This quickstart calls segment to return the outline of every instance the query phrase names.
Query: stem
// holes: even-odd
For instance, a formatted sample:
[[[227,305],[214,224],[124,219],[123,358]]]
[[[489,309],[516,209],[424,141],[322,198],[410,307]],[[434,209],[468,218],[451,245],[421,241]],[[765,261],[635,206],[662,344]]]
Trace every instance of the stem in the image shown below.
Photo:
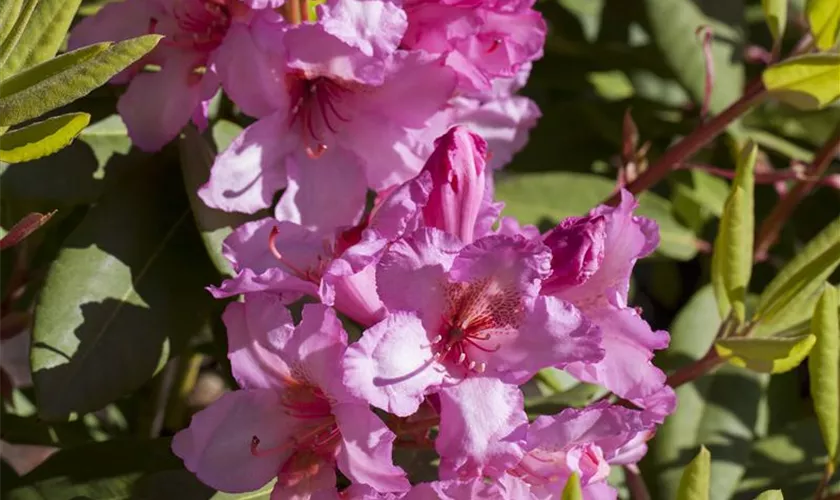
[[[643,479],[635,467],[631,467],[625,464],[623,468],[625,475],[625,480],[631,496],[632,500],[650,500],[651,496]]]
[[[291,24],[300,24],[302,20],[302,15],[300,2],[295,0],[284,2],[282,7],[283,15],[287,22]]]
[[[750,84],[747,88],[743,96],[719,114],[701,125],[667,150],[656,162],[643,172],[632,182],[624,187],[633,194],[637,194],[649,188],[665,177],[676,167],[687,160],[725,130],[727,126],[741,116],[766,95],[766,91],[760,79]],[[619,192],[615,192],[605,203],[614,206],[618,204],[620,196]]]
[[[667,378],[666,383],[674,389],[684,384],[692,381],[704,375],[724,362],[726,360],[720,357],[713,344],[705,355],[701,358],[688,365],[684,366],[673,373]]]
[[[756,240],[755,253],[755,259],[759,261],[765,260],[769,250],[777,240],[782,227],[792,214],[796,207],[810,192],[818,183],[833,159],[838,153],[838,147],[840,147],[840,125],[835,129],[833,137],[826,142],[807,169],[805,175],[806,179],[796,185],[793,189],[780,199],[766,219],[762,223]]]
[[[166,410],[164,422],[167,429],[181,429],[186,419],[187,407],[187,401],[197,382],[199,375],[203,359],[203,355],[195,353],[186,353],[179,357],[177,363],[177,374],[176,376],[177,384],[169,396],[169,402]]]
[[[829,460],[826,464],[823,475],[814,494],[814,500],[822,500],[824,493],[825,488],[827,487],[830,480],[834,472],[834,464],[830,457]]]

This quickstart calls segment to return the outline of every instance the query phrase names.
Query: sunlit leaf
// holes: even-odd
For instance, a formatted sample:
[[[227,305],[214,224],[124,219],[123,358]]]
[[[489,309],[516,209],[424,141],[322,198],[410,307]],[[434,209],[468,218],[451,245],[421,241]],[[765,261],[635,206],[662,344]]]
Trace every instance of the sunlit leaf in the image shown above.
[[[689,464],[686,468],[681,479],[677,495],[677,500],[708,500],[710,491],[711,455],[704,445],[702,446],[698,454]]]
[[[48,272],[35,311],[31,360],[39,414],[46,420],[64,419],[70,414],[95,411],[129,392],[136,390],[159,370],[172,354],[178,354],[190,337],[200,331],[207,320],[211,300],[203,289],[213,274],[194,229],[180,176],[172,164],[156,159],[126,175],[105,194],[64,241]]]
[[[0,84],[0,125],[13,125],[40,115],[85,95],[105,82],[154,48],[162,37],[158,35],[147,35],[116,43],[101,43],[75,50],[30,68],[21,73],[5,79]]]
[[[774,40],[778,40],[783,36],[787,22],[787,14],[788,4],[787,0],[762,0],[762,7],[764,11],[766,22],[770,31],[773,36]]]
[[[0,26],[0,33],[4,34],[0,40],[0,77],[7,78],[9,75],[5,73],[5,68],[6,62],[13,53],[18,41],[23,35],[27,25],[37,5],[38,0],[5,0],[2,8],[3,22]]]
[[[817,47],[823,50],[828,50],[836,44],[840,33],[840,2],[833,0],[808,0],[806,4],[806,15]]]
[[[786,338],[775,337],[763,338],[730,338],[717,341],[714,346],[721,357],[729,358],[729,362],[761,373],[783,373],[796,367],[808,356],[817,338],[811,334],[794,337]]]
[[[4,75],[12,75],[21,70],[52,58],[63,43],[71,22],[82,0],[38,0],[36,8],[30,17],[24,31],[2,69]]]
[[[743,322],[745,315],[745,299],[751,273],[754,225],[754,169],[757,152],[756,146],[750,143],[743,148],[738,159],[735,178],[732,183],[730,194],[726,202],[714,246],[712,269],[712,277],[721,315],[726,317],[731,306],[734,316],[739,322]]]
[[[561,500],[582,500],[583,498],[580,481],[579,477],[577,473],[572,473],[569,477],[562,491]]]
[[[837,83],[840,79],[840,54],[812,54],[791,58],[767,68],[762,75],[762,79],[767,90],[775,97],[801,109],[820,109],[840,98],[840,87]]]
[[[53,154],[71,143],[76,136],[88,125],[91,116],[86,113],[70,113],[49,118],[45,120],[30,124],[6,133],[0,136],[0,160],[9,163],[17,163],[29,161]]]
[[[830,285],[825,287],[816,307],[811,325],[811,330],[817,340],[809,358],[810,391],[821,432],[830,460],[836,460],[840,451],[840,329],[838,323],[838,294],[836,288]]]
[[[754,499],[756,500],[784,500],[783,494],[781,490],[768,490],[763,492]]]
[[[768,333],[772,333],[774,325],[788,326],[788,319],[802,317],[802,309],[812,309],[816,301],[817,295],[824,283],[840,263],[840,216],[826,227],[796,254],[778,273],[761,293],[753,319],[759,321]]]

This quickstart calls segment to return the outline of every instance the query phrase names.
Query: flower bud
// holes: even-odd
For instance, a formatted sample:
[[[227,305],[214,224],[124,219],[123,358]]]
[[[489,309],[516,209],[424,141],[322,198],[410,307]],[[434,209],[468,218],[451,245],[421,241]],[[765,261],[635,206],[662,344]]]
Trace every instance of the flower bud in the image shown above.
[[[475,238],[475,229],[484,204],[487,185],[486,162],[487,144],[481,137],[462,126],[455,126],[437,140],[435,149],[423,168],[431,173],[433,185],[428,202],[423,210],[425,224],[430,227],[436,227],[460,238],[463,243],[471,243]]]

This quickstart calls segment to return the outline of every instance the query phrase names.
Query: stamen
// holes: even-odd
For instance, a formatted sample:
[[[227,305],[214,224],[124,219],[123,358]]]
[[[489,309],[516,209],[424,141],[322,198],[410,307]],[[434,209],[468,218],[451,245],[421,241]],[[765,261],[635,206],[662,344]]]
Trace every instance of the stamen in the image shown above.
[[[473,370],[475,368],[476,364],[476,362],[474,361],[470,361],[468,368],[469,370]]]
[[[491,43],[491,44],[486,53],[491,53],[497,50],[501,45],[503,41],[501,38],[495,38]]]
[[[436,337],[431,340],[432,344],[436,344],[442,341],[443,339],[442,335],[437,335]]]
[[[477,365],[477,371],[480,373],[484,373],[486,369],[486,363],[482,362]]]
[[[327,149],[327,145],[323,144],[324,143],[320,143],[316,145],[314,150],[309,146],[306,147],[306,151],[307,155],[312,159],[317,159],[321,157]]]
[[[465,352],[461,352],[458,359],[458,364],[463,364],[466,359],[466,354]]]
[[[299,269],[286,260],[276,247],[276,239],[279,233],[279,230],[276,226],[272,228],[269,237],[269,248],[274,257],[295,274],[299,278],[311,281],[309,273]]]

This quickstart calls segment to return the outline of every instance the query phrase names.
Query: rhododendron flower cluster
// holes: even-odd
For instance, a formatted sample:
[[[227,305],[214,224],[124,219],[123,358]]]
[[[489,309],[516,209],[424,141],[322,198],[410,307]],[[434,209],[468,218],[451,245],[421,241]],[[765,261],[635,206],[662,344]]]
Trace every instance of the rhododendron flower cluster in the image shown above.
[[[667,347],[668,333],[653,330],[628,302],[629,279],[635,263],[658,247],[658,229],[654,221],[635,215],[636,201],[625,191],[618,206],[597,206],[587,216],[567,218],[545,233],[500,216],[503,206],[494,199],[493,175],[523,144],[539,113],[533,103],[515,95],[541,53],[546,26],[529,0],[332,0],[311,9],[277,0],[129,0],[107,6],[76,28],[71,45],[154,32],[167,37],[144,61],[115,78],[130,83],[118,106],[134,141],[144,149],[161,148],[190,120],[202,128],[208,119],[208,101],[220,88],[253,121],[216,159],[209,179],[197,194],[211,208],[251,213],[274,207],[273,215],[241,225],[225,241],[223,251],[235,273],[209,291],[217,298],[241,297],[224,311],[232,373],[239,387],[194,416],[190,426],[176,435],[171,448],[204,483],[226,492],[248,492],[275,481],[271,498],[556,499],[573,473],[579,478],[586,498],[615,498],[616,492],[605,482],[612,464],[633,466],[646,452],[646,442],[676,403],[663,373],[651,363],[654,351]],[[542,369],[561,369],[579,380],[603,386],[615,395],[582,408],[569,408],[528,422],[523,389]],[[395,446],[434,448],[440,459],[437,481],[421,482],[393,461]],[[344,324],[356,324],[362,333],[349,336]]]

